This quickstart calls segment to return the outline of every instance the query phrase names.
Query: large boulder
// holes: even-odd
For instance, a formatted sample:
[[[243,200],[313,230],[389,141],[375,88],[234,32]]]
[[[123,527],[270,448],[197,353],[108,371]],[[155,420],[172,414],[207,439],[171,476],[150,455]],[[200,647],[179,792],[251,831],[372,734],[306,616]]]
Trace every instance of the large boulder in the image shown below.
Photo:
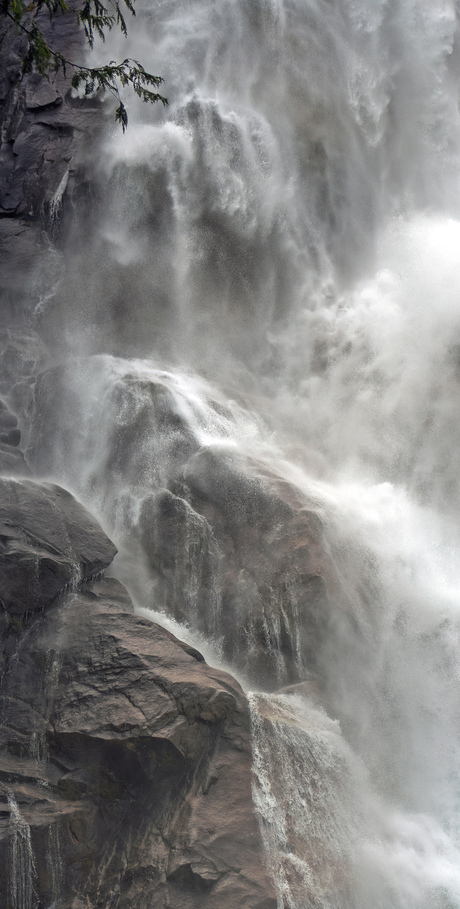
[[[323,542],[323,525],[317,510],[301,492],[261,462],[216,448],[207,447],[194,454],[184,467],[180,481],[172,484],[172,488],[187,498],[191,508],[207,522],[211,537],[218,542],[220,557],[215,571],[220,590],[219,618],[224,654],[241,669],[269,689],[291,682],[298,682],[319,671],[318,659],[331,616],[331,602],[328,594],[332,591],[333,569]],[[165,599],[177,613],[177,594],[171,603],[171,587],[165,584]],[[151,561],[151,549],[147,544],[146,551]]]
[[[70,584],[77,584],[99,573],[111,563],[117,549],[87,510],[67,491],[53,484],[24,479],[0,477],[0,594],[3,611],[11,618],[44,609]]]
[[[299,681],[318,670],[317,660],[330,618],[327,582],[331,569],[322,541],[322,522],[313,507],[290,486],[274,476],[269,476],[262,465],[218,449],[207,448],[200,450],[187,461],[179,477],[171,483],[171,489],[159,489],[144,497],[138,516],[136,529],[150,570],[156,582],[155,594],[179,622],[188,621],[196,628],[220,641],[224,656],[252,679],[268,688]]]
[[[205,399],[203,391],[189,380],[122,359],[94,356],[49,369],[38,376],[23,416],[29,427],[28,461],[37,472],[51,472],[63,482],[75,482],[82,501],[89,500],[95,489],[108,526],[115,529],[131,584],[141,578],[136,593],[142,604],[166,611],[219,643],[224,656],[255,684],[270,688],[303,681],[307,675],[319,671],[321,649],[329,623],[336,578],[323,538],[322,522],[318,510],[303,493],[267,467],[267,463],[248,457],[228,442],[236,432],[232,412],[219,400]],[[90,464],[90,472],[83,473],[81,464]]]
[[[3,726],[0,735],[0,854],[0,900],[8,906],[19,873],[23,875],[23,891],[38,903],[68,909],[115,906],[119,909],[154,909],[170,905],[178,909],[276,909],[276,898],[264,869],[261,838],[251,799],[251,752],[248,706],[239,684],[227,674],[207,666],[198,652],[160,627],[130,612],[129,597],[119,583],[109,578],[66,596],[32,621],[6,665],[2,689]],[[23,869],[7,863],[7,854],[18,854],[18,843],[23,845]]]

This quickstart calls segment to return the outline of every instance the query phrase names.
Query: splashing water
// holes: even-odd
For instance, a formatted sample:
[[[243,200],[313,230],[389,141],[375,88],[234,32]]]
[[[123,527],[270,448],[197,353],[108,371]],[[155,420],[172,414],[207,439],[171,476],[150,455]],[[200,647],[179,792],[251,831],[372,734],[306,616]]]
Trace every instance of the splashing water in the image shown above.
[[[10,895],[13,909],[34,909],[36,902],[34,883],[36,872],[32,845],[30,828],[20,811],[14,795],[10,792],[7,797],[7,801],[10,811],[10,824],[12,828],[11,865],[9,872],[10,878]]]
[[[188,0],[164,0],[152,7],[138,3],[127,46],[111,34],[109,56],[140,58],[166,77],[167,112],[132,104],[127,136],[108,133],[98,165],[99,198],[86,241],[75,233],[60,280],[36,311],[40,331],[64,357],[69,348],[80,357],[41,378],[29,421],[29,456],[38,469],[67,485],[98,513],[122,550],[116,570],[130,586],[140,607],[161,608],[169,597],[173,612],[220,648],[220,626],[226,618],[221,570],[231,546],[207,498],[198,516],[184,480],[184,468],[204,453],[251,479],[251,496],[259,492],[254,475],[281,479],[323,524],[322,544],[333,578],[327,635],[317,646],[315,678],[310,678],[301,636],[288,628],[296,679],[309,682],[295,693],[255,693],[251,698],[254,744],[254,796],[281,909],[460,909],[460,711],[457,691],[460,675],[459,452],[460,402],[460,220],[459,9],[454,0]],[[281,628],[266,631],[275,686],[286,683]],[[158,541],[168,507],[182,533],[183,548],[172,556]],[[238,623],[249,626],[255,595],[236,599]],[[264,606],[272,598],[278,619],[284,602],[269,589]],[[249,655],[255,648],[255,631],[244,640]],[[303,604],[295,602],[292,613],[301,621]]]

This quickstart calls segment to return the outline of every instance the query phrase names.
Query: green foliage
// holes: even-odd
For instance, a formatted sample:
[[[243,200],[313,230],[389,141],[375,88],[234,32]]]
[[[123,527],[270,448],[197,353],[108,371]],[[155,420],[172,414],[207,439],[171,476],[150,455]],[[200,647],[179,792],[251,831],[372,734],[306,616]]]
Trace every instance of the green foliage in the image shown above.
[[[113,94],[117,101],[115,118],[125,132],[128,121],[127,111],[120,95],[120,87],[130,87],[143,102],[168,104],[167,99],[156,91],[163,82],[163,78],[147,72],[137,59],[127,58],[120,63],[112,61],[101,67],[91,68],[72,62],[49,46],[40,27],[37,17],[42,10],[47,11],[51,20],[59,14],[72,13],[83,28],[88,45],[92,48],[96,36],[105,39],[105,33],[115,27],[119,27],[123,35],[127,36],[126,11],[135,16],[133,0],[123,0],[123,9],[120,0],[108,0],[108,6],[98,0],[84,0],[81,8],[73,9],[63,0],[34,0],[28,5],[22,0],[0,0],[0,13],[14,21],[17,30],[27,34],[28,48],[22,63],[23,74],[35,70],[47,79],[50,73],[61,70],[65,76],[69,67],[73,72],[71,83],[74,89],[84,89],[84,95],[90,95],[101,90],[106,90]]]

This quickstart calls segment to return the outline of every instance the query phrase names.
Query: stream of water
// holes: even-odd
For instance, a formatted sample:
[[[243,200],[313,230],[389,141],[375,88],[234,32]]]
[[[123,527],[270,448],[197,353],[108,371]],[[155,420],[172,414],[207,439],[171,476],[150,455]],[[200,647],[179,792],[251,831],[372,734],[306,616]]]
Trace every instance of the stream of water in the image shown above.
[[[163,0],[151,5],[138,1],[127,41],[113,33],[92,59],[134,57],[165,77],[169,108],[161,110],[130,100],[127,135],[109,128],[97,169],[103,202],[95,212],[88,239],[73,242],[54,293],[37,315],[45,335],[86,359],[74,362],[67,381],[71,418],[64,431],[49,423],[40,443],[40,413],[32,419],[31,452],[36,462],[92,506],[124,549],[152,489],[170,487],[184,458],[205,449],[262,463],[313,504],[324,526],[324,546],[340,580],[335,616],[320,654],[321,693],[255,691],[251,696],[254,742],[254,797],[281,909],[460,909],[460,525],[460,225],[459,4],[453,0]],[[206,572],[207,645],[218,660],[223,609],[217,582],[211,584],[214,544],[202,522],[188,513],[184,563],[175,571],[188,578],[187,620],[193,634]],[[139,607],[161,609],[134,543],[117,570],[132,589]]]

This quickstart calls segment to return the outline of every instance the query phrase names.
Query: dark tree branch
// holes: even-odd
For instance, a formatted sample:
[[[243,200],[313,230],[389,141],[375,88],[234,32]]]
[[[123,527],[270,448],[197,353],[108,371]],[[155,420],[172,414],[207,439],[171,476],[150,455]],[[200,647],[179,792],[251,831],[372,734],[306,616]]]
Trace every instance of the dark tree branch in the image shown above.
[[[113,61],[100,67],[91,68],[74,62],[49,46],[36,20],[39,12],[46,8],[51,20],[60,13],[73,12],[79,24],[83,26],[88,45],[92,48],[96,35],[105,41],[105,31],[118,26],[123,35],[127,36],[127,27],[119,0],[108,0],[112,11],[99,0],[84,0],[83,6],[77,10],[71,10],[64,0],[35,0],[28,7],[23,0],[1,0],[0,13],[14,22],[16,29],[24,33],[28,40],[28,49],[22,64],[22,73],[28,73],[34,69],[42,76],[49,79],[49,73],[61,70],[66,77],[68,67],[73,70],[71,84],[74,89],[84,88],[85,96],[101,90],[108,90],[117,99],[115,118],[125,132],[128,122],[127,111],[120,94],[120,87],[130,87],[141,100],[147,103],[160,103],[167,105],[167,99],[155,90],[164,82],[163,78],[149,73],[136,59],[126,58],[120,63]],[[131,14],[136,15],[132,0],[122,0]]]

